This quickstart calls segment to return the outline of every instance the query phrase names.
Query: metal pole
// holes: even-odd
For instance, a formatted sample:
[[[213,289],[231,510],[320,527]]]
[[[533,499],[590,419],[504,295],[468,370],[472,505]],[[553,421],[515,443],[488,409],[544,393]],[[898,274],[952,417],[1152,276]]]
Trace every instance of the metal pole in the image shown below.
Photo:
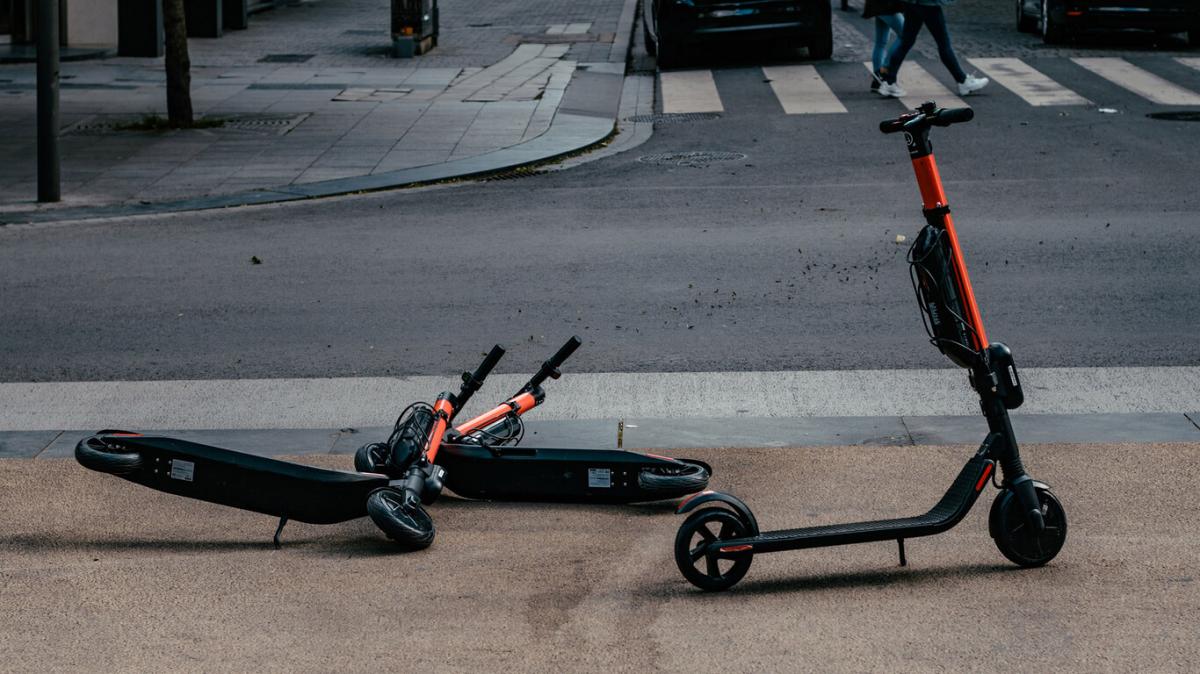
[[[58,0],[38,0],[37,29],[37,114],[38,136],[38,202],[56,202],[60,200],[60,161],[58,143],[60,110],[59,103],[59,33]]]

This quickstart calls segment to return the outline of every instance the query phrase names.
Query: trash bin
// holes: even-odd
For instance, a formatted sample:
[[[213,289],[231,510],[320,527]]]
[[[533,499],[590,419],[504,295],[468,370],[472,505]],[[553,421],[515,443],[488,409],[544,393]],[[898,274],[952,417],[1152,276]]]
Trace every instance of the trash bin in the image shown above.
[[[391,31],[393,46],[393,57],[406,58],[426,53],[437,44],[438,22],[437,0],[391,0]]]

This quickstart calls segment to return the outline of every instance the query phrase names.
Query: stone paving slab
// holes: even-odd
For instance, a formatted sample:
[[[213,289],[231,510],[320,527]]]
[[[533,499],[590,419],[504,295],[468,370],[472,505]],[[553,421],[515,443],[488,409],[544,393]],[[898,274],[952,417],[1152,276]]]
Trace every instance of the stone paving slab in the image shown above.
[[[521,35],[544,35],[551,24],[589,26],[575,37],[591,45],[578,54],[594,62],[597,35],[607,35],[603,59],[614,46],[613,30],[627,21],[636,3],[629,0],[506,0],[483,7],[453,0],[441,4],[442,34],[438,49],[411,61],[383,58],[376,47],[380,38],[361,25],[387,26],[388,4],[370,0],[321,0],[256,15],[249,30],[228,33],[221,39],[191,39],[193,104],[199,117],[232,120],[225,127],[161,132],[116,131],[113,127],[165,112],[165,89],[161,59],[117,58],[63,66],[62,118],[63,202],[57,205],[35,205],[36,151],[34,70],[27,66],[0,66],[0,138],[13,139],[0,144],[0,222],[21,222],[7,214],[75,207],[187,200],[254,189],[290,192],[286,187],[392,172],[483,155],[526,142],[548,132],[578,61],[576,43],[521,42]],[[281,53],[312,55],[298,64],[260,63],[264,57]]]

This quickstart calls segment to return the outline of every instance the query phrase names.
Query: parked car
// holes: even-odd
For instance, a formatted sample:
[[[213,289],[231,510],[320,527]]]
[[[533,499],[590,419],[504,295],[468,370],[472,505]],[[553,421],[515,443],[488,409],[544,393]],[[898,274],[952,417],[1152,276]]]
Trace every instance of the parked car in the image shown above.
[[[1061,42],[1072,34],[1092,29],[1141,29],[1167,33],[1187,32],[1190,46],[1200,46],[1200,0],[1016,0],[1016,22],[1018,30],[1025,32],[1039,32],[1046,43]]]
[[[833,47],[830,0],[643,0],[643,26],[647,50],[656,56],[660,67],[676,66],[684,49],[701,43],[720,42],[727,45],[738,40],[783,42],[792,47],[806,47],[812,59],[827,59],[832,55]]]

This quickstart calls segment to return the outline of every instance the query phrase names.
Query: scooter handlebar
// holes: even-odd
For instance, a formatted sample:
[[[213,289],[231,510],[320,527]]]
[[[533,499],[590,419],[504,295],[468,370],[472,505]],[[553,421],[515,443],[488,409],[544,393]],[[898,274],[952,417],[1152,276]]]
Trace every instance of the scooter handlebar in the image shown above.
[[[933,102],[928,102],[915,109],[897,118],[883,121],[879,126],[882,133],[889,134],[907,130],[911,131],[920,126],[936,126],[943,127],[972,120],[975,112],[970,108],[937,108]]]
[[[486,378],[505,353],[504,348],[500,345],[495,345],[487,355],[474,373],[464,372],[462,376],[463,383],[458,394],[454,398],[454,414],[461,410],[481,386]]]
[[[572,336],[551,358],[544,362],[539,370],[520,391],[529,391],[541,385],[547,378],[556,379],[560,376],[559,367],[581,346],[582,342],[577,336]]]

